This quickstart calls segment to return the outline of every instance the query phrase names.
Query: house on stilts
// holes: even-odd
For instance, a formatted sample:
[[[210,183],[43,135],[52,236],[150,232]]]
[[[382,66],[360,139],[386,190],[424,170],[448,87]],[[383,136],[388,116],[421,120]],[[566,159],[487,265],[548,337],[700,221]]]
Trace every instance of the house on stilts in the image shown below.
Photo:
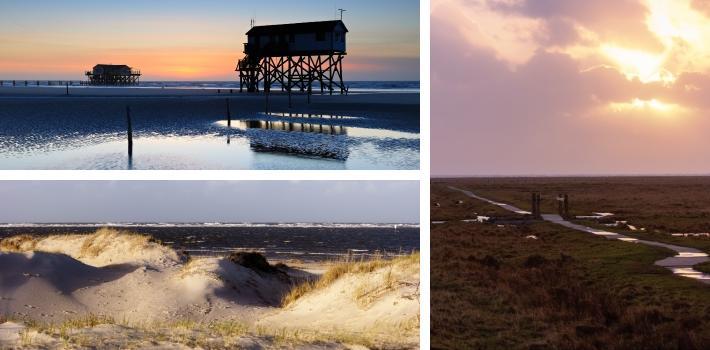
[[[335,91],[345,94],[346,88],[343,82],[343,60],[346,55],[346,35],[349,31],[342,20],[324,21],[258,26],[253,26],[246,34],[248,39],[244,46],[244,58],[238,61],[236,70],[239,74],[240,82],[240,91],[257,92],[262,85],[265,91],[270,91],[272,85],[277,84],[285,91],[296,89],[300,91],[312,91],[313,85],[317,81],[322,93],[326,90],[331,94]]]

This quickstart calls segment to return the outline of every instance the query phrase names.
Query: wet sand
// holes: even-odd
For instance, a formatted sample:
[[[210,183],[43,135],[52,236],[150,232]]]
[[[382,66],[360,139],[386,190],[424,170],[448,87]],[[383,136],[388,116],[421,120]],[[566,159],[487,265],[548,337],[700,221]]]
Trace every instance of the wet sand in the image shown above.
[[[290,108],[288,96],[281,93],[270,94],[268,108],[265,95],[218,93],[214,90],[196,89],[116,88],[78,88],[67,97],[62,89],[45,87],[33,88],[0,88],[0,128],[5,132],[0,138],[0,168],[9,169],[306,169],[419,169],[419,93],[367,93],[346,95],[313,95],[310,105],[305,95],[292,95]],[[126,152],[126,106],[131,108],[134,137],[134,157],[129,161]]]

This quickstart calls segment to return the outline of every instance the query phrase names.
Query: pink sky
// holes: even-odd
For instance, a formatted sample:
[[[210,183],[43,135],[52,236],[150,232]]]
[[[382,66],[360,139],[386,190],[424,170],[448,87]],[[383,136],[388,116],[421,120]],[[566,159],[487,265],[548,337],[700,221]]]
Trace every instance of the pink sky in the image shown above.
[[[707,2],[683,0],[433,0],[431,25],[432,135],[432,176],[457,175],[554,175],[589,174],[710,174],[710,12]]]

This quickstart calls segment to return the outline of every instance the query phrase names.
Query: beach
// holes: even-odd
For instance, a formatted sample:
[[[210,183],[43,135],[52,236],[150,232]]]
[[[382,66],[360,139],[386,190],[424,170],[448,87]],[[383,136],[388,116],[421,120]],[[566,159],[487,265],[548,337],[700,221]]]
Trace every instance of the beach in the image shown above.
[[[405,255],[390,259],[375,258],[355,261],[305,262],[292,266],[270,262],[257,257],[238,254],[220,257],[195,257],[173,249],[147,236],[105,227],[93,233],[40,236],[14,236],[0,240],[0,264],[7,267],[0,270],[0,322],[0,346],[14,346],[60,348],[68,344],[75,347],[89,347],[101,344],[108,347],[216,348],[227,347],[286,348],[319,346],[331,349],[377,347],[418,348],[419,320],[419,254]]]
[[[135,88],[70,87],[68,96],[65,87],[0,87],[0,127],[7,132],[0,139],[0,169],[208,169],[306,169],[310,170],[363,169],[419,169],[419,92],[367,92],[344,95],[311,95],[293,94],[290,99],[286,93],[276,92],[269,95],[239,94],[238,90],[181,88]],[[127,150],[127,106],[130,110],[133,133],[133,154],[129,158]]]

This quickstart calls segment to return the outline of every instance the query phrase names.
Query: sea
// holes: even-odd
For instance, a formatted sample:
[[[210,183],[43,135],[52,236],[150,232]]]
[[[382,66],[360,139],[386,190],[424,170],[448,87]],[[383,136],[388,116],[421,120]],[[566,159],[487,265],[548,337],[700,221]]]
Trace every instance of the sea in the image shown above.
[[[420,243],[420,225],[414,224],[300,223],[218,223],[116,223],[0,224],[0,239],[19,234],[37,235],[66,234],[90,234],[102,227],[110,227],[148,235],[177,250],[185,251],[194,256],[225,256],[237,251],[254,251],[262,253],[270,260],[299,260],[307,262],[313,261],[317,262],[339,260],[347,256],[354,258],[366,258],[378,255],[385,256],[394,256],[419,251]]]
[[[350,93],[416,93],[420,92],[420,81],[349,81],[344,83]],[[239,89],[240,85],[239,81],[142,81],[134,88],[161,88],[184,89]],[[54,86],[58,88],[63,88],[65,83],[68,83],[75,88],[80,87],[81,81],[62,81],[61,84],[56,81],[42,80],[23,80],[15,80],[17,86],[25,86],[24,81],[28,82],[27,87],[34,87],[39,86],[41,87]],[[314,82],[313,87],[313,91],[320,91],[320,86],[318,82]],[[12,81],[4,80],[3,87],[11,86]],[[271,88],[279,88],[278,83]]]

